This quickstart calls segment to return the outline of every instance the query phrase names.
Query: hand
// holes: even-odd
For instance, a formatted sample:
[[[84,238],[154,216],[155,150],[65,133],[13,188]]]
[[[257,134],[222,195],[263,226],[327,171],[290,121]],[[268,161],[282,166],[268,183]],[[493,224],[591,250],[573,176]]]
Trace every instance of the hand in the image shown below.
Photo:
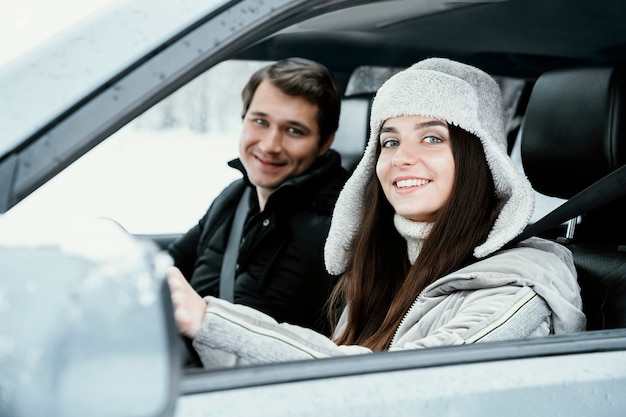
[[[197,334],[200,328],[206,312],[207,302],[192,288],[179,269],[175,267],[170,267],[167,272],[167,277],[174,309],[174,317],[180,332],[185,335],[193,339]]]

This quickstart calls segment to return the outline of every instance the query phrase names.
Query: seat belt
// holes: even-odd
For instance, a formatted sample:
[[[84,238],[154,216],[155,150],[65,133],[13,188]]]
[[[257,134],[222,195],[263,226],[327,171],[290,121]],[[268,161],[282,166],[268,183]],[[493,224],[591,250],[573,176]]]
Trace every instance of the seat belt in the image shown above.
[[[567,221],[618,199],[626,195],[626,164],[592,184],[575,195],[533,224],[526,227],[523,232],[507,244],[508,247],[530,237],[538,235]]]
[[[223,259],[220,277],[220,290],[219,292],[220,298],[232,302],[234,301],[234,284],[236,272],[236,266],[243,228],[249,207],[250,186],[246,186],[240,199],[237,206],[231,227],[227,244]]]

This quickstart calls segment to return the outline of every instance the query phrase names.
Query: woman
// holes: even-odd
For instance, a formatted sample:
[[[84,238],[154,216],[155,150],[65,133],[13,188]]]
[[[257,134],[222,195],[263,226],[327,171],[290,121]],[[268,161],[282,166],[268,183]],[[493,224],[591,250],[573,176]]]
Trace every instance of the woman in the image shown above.
[[[371,110],[371,136],[363,157],[339,196],[325,248],[326,267],[331,274],[343,274],[332,296],[329,309],[334,327],[332,340],[308,329],[277,322],[255,310],[209,297],[200,299],[174,267],[168,275],[175,311],[175,317],[182,333],[194,339],[194,345],[206,367],[326,357],[338,355],[533,337],[584,330],[585,322],[576,274],[569,250],[555,243],[534,237],[507,249],[505,245],[522,231],[531,217],[534,202],[532,187],[507,156],[499,87],[489,75],[471,66],[438,57],[419,62],[389,79],[376,94]],[[338,320],[331,313],[340,312]]]

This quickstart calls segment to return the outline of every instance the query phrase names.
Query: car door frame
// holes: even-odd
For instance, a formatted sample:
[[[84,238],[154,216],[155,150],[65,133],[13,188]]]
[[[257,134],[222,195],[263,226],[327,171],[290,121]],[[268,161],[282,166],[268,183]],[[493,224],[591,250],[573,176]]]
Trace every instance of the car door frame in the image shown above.
[[[285,363],[216,370],[190,370],[183,375],[176,417],[190,416],[191,410],[210,409],[212,416],[251,412],[255,415],[314,415],[328,409],[339,415],[414,415],[422,411],[432,415],[544,415],[551,413],[558,415],[586,415],[592,410],[594,415],[612,415],[626,408],[626,399],[619,394],[626,383],[626,329],[620,329],[502,342],[378,353]],[[250,402],[250,398],[263,398],[259,403]],[[364,396],[362,390],[372,391]]]

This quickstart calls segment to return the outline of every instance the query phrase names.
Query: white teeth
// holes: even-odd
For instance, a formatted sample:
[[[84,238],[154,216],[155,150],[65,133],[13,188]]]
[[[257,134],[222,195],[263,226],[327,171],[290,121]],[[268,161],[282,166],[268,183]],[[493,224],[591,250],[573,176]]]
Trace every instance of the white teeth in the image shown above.
[[[427,184],[430,180],[420,179],[411,179],[407,180],[401,180],[396,183],[396,186],[400,188],[411,187],[419,186]]]

